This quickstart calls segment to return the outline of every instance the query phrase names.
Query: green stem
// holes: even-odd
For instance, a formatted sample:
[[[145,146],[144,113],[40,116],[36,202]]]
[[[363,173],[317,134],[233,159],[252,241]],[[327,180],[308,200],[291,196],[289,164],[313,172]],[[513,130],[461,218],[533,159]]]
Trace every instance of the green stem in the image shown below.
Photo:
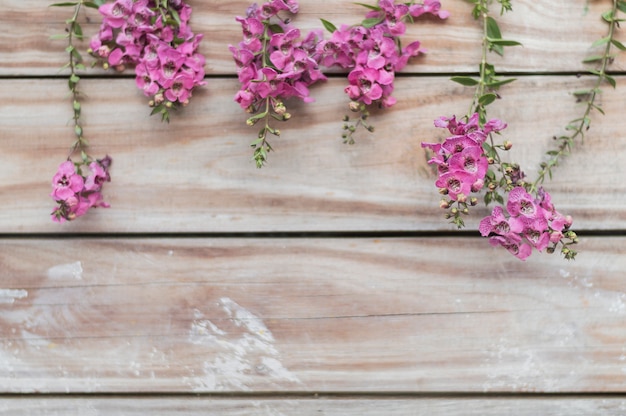
[[[86,160],[86,155],[84,151],[87,145],[83,135],[83,129],[80,122],[81,111],[80,94],[78,89],[78,85],[80,78],[77,73],[82,59],[74,44],[75,39],[82,40],[82,31],[77,21],[80,10],[84,0],[82,0],[75,5],[75,9],[72,18],[67,21],[68,26],[68,45],[67,49],[69,56],[68,65],[70,72],[68,83],[72,96],[73,117],[74,131],[76,137],[76,141],[70,151],[68,160],[74,152],[79,150],[85,162]]]
[[[480,12],[483,23],[483,33],[481,49],[481,61],[479,69],[479,83],[476,89],[468,114],[468,118],[475,112],[484,113],[484,108],[479,103],[479,99],[484,93],[486,85],[486,72],[488,48],[489,46],[487,35],[487,31],[488,5],[487,0],[480,0]]]
[[[562,141],[555,152],[548,161],[544,163],[538,173],[538,177],[533,183],[531,187],[532,192],[536,190],[538,186],[544,182],[546,175],[551,176],[552,169],[556,167],[561,158],[569,154],[576,139],[579,137],[584,140],[585,130],[589,128],[589,116],[593,108],[597,108],[595,101],[600,91],[600,87],[607,77],[606,71],[611,60],[610,51],[617,24],[616,16],[618,11],[618,0],[613,0],[612,5],[612,18],[610,22],[607,36],[608,40],[601,61],[600,69],[596,74],[597,78],[595,83],[588,95],[587,104],[583,116],[575,121],[577,122],[573,129],[573,133],[569,136],[565,136],[561,138]]]

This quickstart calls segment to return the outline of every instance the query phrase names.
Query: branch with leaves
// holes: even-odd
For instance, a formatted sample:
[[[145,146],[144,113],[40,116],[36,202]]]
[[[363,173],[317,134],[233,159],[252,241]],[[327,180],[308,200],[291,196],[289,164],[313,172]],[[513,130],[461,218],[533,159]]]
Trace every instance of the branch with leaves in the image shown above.
[[[570,133],[553,138],[558,144],[556,148],[547,152],[549,159],[541,164],[537,179],[532,185],[532,189],[536,189],[544,182],[547,175],[552,180],[553,171],[563,157],[569,155],[576,140],[584,141],[585,133],[589,130],[591,123],[591,114],[594,109],[604,116],[604,111],[597,102],[603,84],[608,84],[613,88],[617,87],[615,78],[608,73],[608,68],[615,58],[611,48],[615,47],[620,51],[626,51],[626,46],[616,39],[616,29],[619,28],[619,23],[626,20],[618,16],[619,12],[626,13],[626,0],[613,0],[611,9],[602,14],[601,18],[607,25],[607,35],[591,44],[592,48],[602,48],[601,53],[592,55],[583,60],[584,63],[597,63],[597,68],[589,71],[596,79],[592,88],[575,91],[573,94],[577,101],[585,104],[581,116],[570,121],[564,129]]]
[[[515,79],[500,79],[488,58],[490,52],[503,55],[504,47],[520,45],[519,42],[503,39],[499,26],[489,10],[490,0],[472,0],[473,5],[472,16],[481,22],[483,30],[478,78],[461,76],[451,78],[455,82],[476,88],[468,114],[462,119],[442,117],[434,122],[437,127],[449,129],[450,136],[441,143],[421,143],[433,154],[429,162],[437,167],[438,177],[435,183],[443,197],[440,207],[446,210],[446,218],[461,229],[464,225],[463,217],[469,213],[469,207],[478,205],[478,193],[485,189],[484,204],[497,203],[491,214],[480,221],[479,230],[482,236],[488,237],[491,245],[503,247],[518,258],[524,260],[531,254],[533,250],[554,252],[559,245],[565,259],[573,259],[577,253],[570,246],[577,243],[577,235],[570,229],[572,218],[559,213],[552,204],[550,194],[542,188],[535,189],[525,181],[525,175],[518,164],[506,162],[501,154],[510,150],[513,145],[508,141],[496,141],[496,136],[508,126],[499,119],[487,119],[487,107],[500,97],[497,90]],[[497,0],[501,7],[501,14],[512,10],[510,0]]]
[[[66,34],[52,36],[56,39],[66,39],[68,44],[65,50],[68,54],[68,61],[61,70],[69,69],[68,85],[71,95],[73,114],[73,130],[76,139],[68,155],[67,160],[60,165],[52,181],[52,191],[51,196],[57,204],[57,208],[51,214],[52,220],[56,222],[63,222],[72,220],[85,214],[90,208],[103,207],[110,207],[103,199],[101,192],[104,182],[110,181],[110,176],[108,171],[112,161],[110,157],[106,156],[102,159],[94,160],[87,152],[88,143],[84,136],[84,132],[81,120],[82,107],[81,102],[82,95],[78,89],[80,78],[78,71],[86,70],[82,58],[75,41],[83,41],[83,32],[78,19],[82,7],[99,8],[95,2],[81,1],[75,2],[53,3],[53,7],[73,7],[72,17],[66,21]],[[73,156],[79,152],[79,158],[74,161]]]

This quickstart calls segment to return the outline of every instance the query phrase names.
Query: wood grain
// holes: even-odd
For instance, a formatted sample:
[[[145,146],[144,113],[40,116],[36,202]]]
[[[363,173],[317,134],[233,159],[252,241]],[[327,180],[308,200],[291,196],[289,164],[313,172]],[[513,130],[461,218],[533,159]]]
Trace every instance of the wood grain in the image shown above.
[[[2,275],[0,298],[0,392],[289,392],[625,392],[626,298],[623,281],[626,264],[624,237],[582,238],[583,252],[575,262],[566,263],[557,256],[535,255],[525,263],[490,247],[484,239],[462,238],[358,239],[12,239],[0,241],[0,268]]]
[[[462,399],[448,398],[389,399],[351,398],[280,399],[222,399],[197,397],[170,398],[141,396],[124,398],[113,397],[68,399],[64,398],[21,398],[1,399],[0,404],[0,411],[13,416],[44,416],[54,415],[73,416],[121,414],[131,416],[157,414],[161,416],[185,415],[194,416],[207,414],[207,408],[212,414],[229,415],[289,415],[312,416],[321,414],[331,416],[375,416],[383,414],[394,416],[490,416],[502,415],[531,416],[541,415],[564,416],[586,416],[592,414],[601,414],[605,416],[615,416],[622,415],[626,406],[626,399],[613,397],[556,399],[552,398],[492,398],[488,400],[467,398]]]
[[[505,71],[544,72],[582,71],[586,68],[580,61],[593,52],[590,48],[593,41],[605,36],[606,29],[600,18],[600,14],[610,8],[610,1],[565,0],[549,1],[519,0],[514,3],[514,12],[498,19],[505,38],[522,42],[524,47],[508,49],[505,59],[495,59],[496,66]],[[11,76],[38,75],[55,75],[65,61],[64,42],[49,39],[53,34],[63,33],[65,20],[70,17],[70,9],[45,7],[51,2],[39,0],[3,0],[0,27],[12,28],[0,37],[0,75]],[[471,6],[461,0],[442,1],[444,8],[452,13],[445,23],[433,18],[421,18],[407,29],[406,42],[420,40],[429,53],[411,62],[404,72],[476,72],[479,60],[480,28],[470,15]],[[194,9],[192,23],[195,32],[205,34],[201,49],[207,58],[207,73],[211,75],[234,74],[235,68],[227,46],[241,40],[241,29],[233,17],[243,14],[251,2],[239,0],[225,2],[218,0],[193,0],[188,2]],[[303,33],[322,28],[319,18],[330,20],[337,25],[359,23],[366,9],[349,1],[321,2],[314,0],[300,0],[300,12],[294,21]],[[96,11],[88,10],[83,22],[85,35],[89,37],[97,32],[101,19]],[[626,57],[621,53],[612,67],[617,71],[626,69]],[[618,38],[625,40],[626,36],[621,32]],[[494,5],[494,14],[498,15],[499,9]]]
[[[414,77],[397,79],[398,104],[391,109],[373,113],[374,135],[361,131],[354,146],[342,144],[340,119],[346,108],[342,79],[333,79],[313,90],[315,104],[287,103],[294,118],[281,126],[282,136],[272,140],[275,152],[270,154],[269,164],[259,171],[250,160],[252,152],[249,146],[257,129],[245,126],[245,113],[231,100],[238,87],[235,80],[216,79],[193,97],[191,105],[175,115],[169,126],[148,115],[149,109],[131,80],[85,80],[84,125],[93,156],[102,157],[106,153],[113,157],[112,182],[106,185],[105,196],[113,208],[92,211],[85,220],[59,226],[48,219],[54,203],[49,197],[51,177],[67,154],[73,134],[69,125],[72,114],[64,80],[0,80],[0,141],[4,158],[0,168],[0,195],[4,203],[0,215],[0,232],[241,232],[264,231],[453,230],[442,217],[434,177],[420,142],[442,140],[446,132],[433,126],[433,120],[442,115],[465,114],[473,91],[457,85],[444,77]],[[587,139],[557,171],[553,181],[546,185],[560,211],[574,216],[576,229],[625,229],[626,221],[626,168],[622,161],[626,155],[626,121],[622,116],[624,86],[616,90],[606,89],[601,97],[606,116],[594,113]],[[568,77],[527,76],[502,89],[502,99],[492,106],[492,116],[502,117],[509,125],[504,136],[515,144],[509,159],[521,163],[531,179],[545,152],[551,148],[551,136],[563,133],[566,122],[582,114],[583,107],[575,102],[569,92],[588,86],[591,80]],[[473,228],[488,211],[481,207],[466,221]]]

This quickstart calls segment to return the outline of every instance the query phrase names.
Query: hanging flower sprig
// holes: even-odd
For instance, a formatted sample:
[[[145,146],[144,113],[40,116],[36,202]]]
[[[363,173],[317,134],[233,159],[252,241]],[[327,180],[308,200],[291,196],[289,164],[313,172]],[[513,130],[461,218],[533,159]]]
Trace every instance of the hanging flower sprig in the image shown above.
[[[253,159],[260,169],[267,161],[268,153],[273,150],[268,140],[268,135],[281,136],[280,130],[272,125],[271,120],[283,122],[291,118],[285,103],[286,98],[296,97],[306,102],[313,102],[308,89],[311,85],[326,78],[319,69],[315,49],[321,37],[321,31],[312,31],[302,40],[300,32],[291,22],[289,18],[282,18],[278,13],[297,14],[300,6],[296,0],[271,0],[261,5],[253,4],[247,9],[245,17],[237,17],[236,21],[242,25],[243,39],[237,46],[228,46],[237,66],[238,78],[241,86],[234,99],[250,116],[245,123],[250,126],[261,124],[257,137],[250,145],[254,150]]]
[[[112,67],[119,71],[124,71],[128,65],[134,66],[137,86],[149,100],[148,105],[153,108],[151,115],[160,114],[162,121],[170,121],[170,109],[187,105],[196,87],[205,85],[205,57],[197,51],[203,35],[193,33],[190,26],[192,8],[182,0],[116,0],[108,3],[101,2],[99,10],[103,18],[99,33],[93,37],[90,43],[90,53],[99,59],[104,68]]]
[[[52,36],[56,39],[66,39],[68,45],[65,50],[68,54],[68,62],[62,67],[69,70],[68,86],[70,91],[73,111],[73,130],[76,139],[68,155],[67,160],[60,165],[52,181],[52,191],[50,195],[58,205],[51,214],[52,220],[60,223],[72,220],[85,214],[90,208],[103,207],[110,207],[103,199],[101,192],[104,183],[110,181],[109,169],[112,159],[108,156],[94,160],[87,152],[88,143],[84,136],[83,127],[81,121],[81,94],[78,88],[80,77],[77,72],[85,69],[82,57],[74,41],[83,41],[83,31],[77,19],[82,6],[94,8],[98,8],[98,2],[85,1],[81,0],[76,2],[56,3],[50,5],[56,7],[73,7],[72,17],[66,21],[66,33],[62,35]],[[78,152],[79,158],[73,158]]]
[[[608,73],[608,68],[616,56],[610,51],[614,47],[621,51],[626,51],[626,46],[615,38],[619,23],[626,20],[618,17],[619,11],[626,13],[626,0],[613,0],[611,9],[602,14],[601,18],[608,26],[606,35],[592,44],[592,48],[602,48],[602,52],[588,57],[582,62],[597,64],[597,68],[589,71],[596,79],[592,88],[580,90],[573,93],[578,102],[585,103],[581,116],[570,121],[565,128],[570,134],[552,137],[558,143],[556,148],[547,152],[549,159],[541,164],[537,179],[531,187],[535,189],[543,183],[546,177],[552,178],[553,171],[563,157],[569,155],[576,140],[584,141],[586,131],[590,128],[591,120],[590,115],[594,109],[603,115],[605,113],[597,101],[601,92],[601,86],[606,83],[615,89],[616,85],[616,79]]]
[[[514,79],[498,79],[494,66],[488,62],[488,53],[493,52],[502,55],[505,47],[519,45],[516,41],[503,39],[496,20],[489,13],[490,0],[472,0],[474,17],[481,22],[483,27],[482,54],[478,78],[468,77],[453,77],[453,81],[476,88],[467,117],[461,120],[454,118],[442,117],[434,122],[437,127],[448,129],[451,135],[441,143],[421,143],[434,154],[429,162],[437,167],[438,177],[435,183],[443,197],[440,207],[447,210],[446,217],[460,229],[465,225],[462,216],[469,214],[469,206],[478,205],[478,192],[485,189],[484,201],[487,205],[493,202],[498,203],[491,215],[481,219],[479,230],[482,236],[488,237],[491,245],[502,246],[518,258],[524,260],[531,254],[533,250],[554,252],[558,245],[565,259],[573,259],[577,253],[570,247],[578,241],[575,233],[569,229],[572,223],[571,217],[563,215],[557,211],[552,203],[550,194],[542,188],[536,189],[525,180],[525,175],[518,164],[503,161],[502,153],[512,149],[512,143],[508,141],[496,142],[495,137],[508,126],[499,119],[487,120],[487,106],[499,98],[498,88]],[[501,7],[501,13],[511,11],[510,0],[497,0]]]
[[[347,77],[349,85],[344,90],[350,99],[349,108],[352,112],[357,113],[357,117],[344,116],[344,120],[342,139],[349,144],[354,144],[353,133],[361,126],[373,133],[374,127],[367,121],[370,115],[369,108],[373,104],[385,108],[393,106],[397,101],[393,96],[395,73],[406,66],[409,59],[424,52],[419,41],[414,41],[403,47],[400,37],[406,33],[406,22],[412,22],[421,15],[430,14],[445,20],[450,14],[442,9],[439,1],[433,0],[395,4],[395,0],[379,0],[377,6],[358,3],[369,10],[361,24],[352,26],[342,25],[338,28],[332,23],[322,18],[323,25],[332,35],[330,39],[320,42],[318,49],[321,64],[327,67],[337,66],[350,71]]]

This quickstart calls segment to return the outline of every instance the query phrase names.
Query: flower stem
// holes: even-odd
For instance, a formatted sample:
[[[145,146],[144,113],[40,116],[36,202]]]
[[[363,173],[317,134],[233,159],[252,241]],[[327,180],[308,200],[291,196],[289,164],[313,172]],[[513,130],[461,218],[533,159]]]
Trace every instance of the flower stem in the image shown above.
[[[551,178],[553,169],[557,166],[562,157],[569,155],[576,139],[579,137],[584,140],[585,132],[590,126],[590,117],[591,112],[594,108],[603,113],[602,109],[595,103],[599,93],[601,92],[600,87],[604,81],[608,81],[615,87],[613,78],[607,75],[607,69],[613,58],[610,54],[611,47],[614,41],[615,29],[618,25],[619,21],[616,16],[618,12],[618,0],[612,0],[612,10],[603,16],[608,23],[608,31],[607,36],[603,38],[606,42],[603,54],[600,60],[600,69],[596,71],[591,71],[597,78],[592,89],[580,92],[586,97],[586,106],[582,117],[572,120],[566,129],[571,131],[571,135],[565,135],[558,138],[560,142],[556,149],[548,152],[550,156],[549,160],[542,163],[537,178],[532,184],[531,189],[536,190],[538,186],[544,182],[546,175]],[[609,20],[604,16],[610,16]]]
[[[82,29],[78,21],[78,15],[85,0],[80,0],[75,6],[72,18],[66,21],[68,34],[67,33],[68,44],[66,51],[69,55],[67,67],[69,68],[70,74],[68,81],[68,86],[72,96],[73,119],[74,129],[76,140],[69,153],[68,160],[70,159],[72,154],[79,150],[84,163],[88,161],[88,157],[85,151],[87,144],[83,134],[83,130],[80,119],[82,106],[80,102],[81,94],[78,88],[80,77],[77,72],[85,68],[82,62],[82,57],[75,45],[75,40],[83,41]]]

